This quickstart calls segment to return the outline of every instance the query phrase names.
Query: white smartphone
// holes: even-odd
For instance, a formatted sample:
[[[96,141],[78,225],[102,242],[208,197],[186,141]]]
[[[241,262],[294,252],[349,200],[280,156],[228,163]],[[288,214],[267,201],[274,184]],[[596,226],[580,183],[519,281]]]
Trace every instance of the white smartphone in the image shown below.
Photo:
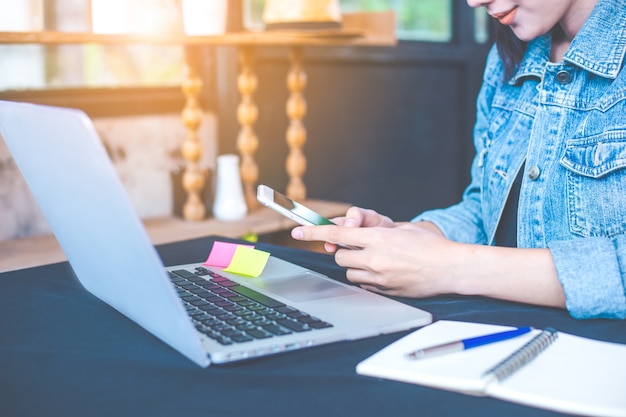
[[[312,225],[330,225],[334,223],[325,217],[312,210],[265,185],[259,185],[257,189],[257,198],[260,203],[276,211],[301,225],[309,226]]]
[[[257,199],[261,204],[274,210],[301,225],[307,226],[334,225],[335,223],[318,213],[295,201],[265,185],[259,185],[257,188]],[[353,246],[341,244],[336,244],[341,247],[355,250],[360,248]]]

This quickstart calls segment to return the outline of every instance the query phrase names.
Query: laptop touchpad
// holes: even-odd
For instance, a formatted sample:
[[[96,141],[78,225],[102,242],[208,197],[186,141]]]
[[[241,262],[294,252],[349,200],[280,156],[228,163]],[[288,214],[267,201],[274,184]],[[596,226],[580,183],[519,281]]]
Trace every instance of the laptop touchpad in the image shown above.
[[[294,302],[303,302],[326,298],[343,296],[357,293],[357,291],[348,287],[339,284],[310,272],[302,272],[297,274],[281,277],[263,278],[254,280],[254,285],[269,291]]]

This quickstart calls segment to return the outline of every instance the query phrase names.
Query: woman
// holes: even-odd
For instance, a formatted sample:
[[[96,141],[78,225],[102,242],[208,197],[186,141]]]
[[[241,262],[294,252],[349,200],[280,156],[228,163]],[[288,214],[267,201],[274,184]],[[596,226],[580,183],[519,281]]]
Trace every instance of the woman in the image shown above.
[[[576,318],[606,317],[626,318],[626,72],[623,68],[626,51],[626,8],[622,0],[467,0],[471,7],[483,6],[514,37],[500,36],[487,61],[482,87],[477,102],[477,117],[474,132],[476,155],[471,168],[472,179],[459,204],[447,208],[425,212],[408,223],[396,223],[376,212],[354,207],[333,226],[297,227],[291,233],[295,239],[324,241],[339,265],[346,267],[349,280],[365,288],[388,295],[422,297],[448,293],[487,296],[514,301],[565,308]],[[357,246],[362,250],[338,249],[337,244]]]

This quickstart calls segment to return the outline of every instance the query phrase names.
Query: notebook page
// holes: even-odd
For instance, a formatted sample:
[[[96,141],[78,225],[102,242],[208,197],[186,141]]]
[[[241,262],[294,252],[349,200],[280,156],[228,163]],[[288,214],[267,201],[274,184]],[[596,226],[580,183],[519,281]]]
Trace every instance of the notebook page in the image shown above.
[[[527,365],[499,384],[491,384],[487,389],[487,393],[491,396],[533,406],[582,415],[605,416],[626,416],[626,345],[597,341],[559,332],[558,337],[550,346]]]
[[[406,353],[422,348],[452,341],[513,329],[509,327],[476,323],[448,321],[438,321],[406,336],[376,353],[357,365],[357,373],[365,375],[407,382],[476,395],[483,395],[487,379],[482,377],[484,372],[502,360],[535,336],[540,331],[534,331],[516,338],[477,348],[422,360],[413,360],[405,358]]]

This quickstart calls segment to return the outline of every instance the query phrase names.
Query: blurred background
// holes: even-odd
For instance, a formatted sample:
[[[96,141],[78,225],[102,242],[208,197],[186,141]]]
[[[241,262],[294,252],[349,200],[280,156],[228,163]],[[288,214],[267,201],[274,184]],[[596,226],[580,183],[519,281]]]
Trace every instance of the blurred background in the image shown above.
[[[307,141],[305,145],[307,198],[338,201],[375,209],[397,220],[408,220],[423,210],[454,204],[469,180],[469,166],[473,153],[471,138],[476,98],[491,37],[485,13],[470,8],[461,0],[340,0],[342,13],[394,10],[398,45],[385,47],[371,46],[304,47],[303,53],[307,82],[305,90]],[[0,99],[33,102],[79,108],[91,116],[142,218],[177,215],[175,196],[180,194],[181,143],[186,134],[179,115],[185,101],[180,89],[184,68],[184,46],[176,44],[128,45],[79,44],[70,45],[0,44]],[[177,35],[183,31],[180,0],[0,0],[0,32],[58,31],[112,34]],[[290,66],[287,46],[258,46],[254,51],[259,85],[254,97],[260,113],[254,127],[260,142],[255,157],[259,166],[259,181],[284,192],[287,183],[285,134],[289,121],[284,108],[289,93],[285,80]],[[202,46],[200,63],[203,82],[200,103],[205,113],[199,134],[204,149],[200,165],[211,174],[218,154],[237,152],[236,140],[240,127],[235,114],[241,98],[236,87],[239,67],[236,46],[208,46]],[[47,228],[4,146],[0,141],[0,240],[48,232]],[[232,0],[228,2],[228,32],[263,30],[264,0]]]

